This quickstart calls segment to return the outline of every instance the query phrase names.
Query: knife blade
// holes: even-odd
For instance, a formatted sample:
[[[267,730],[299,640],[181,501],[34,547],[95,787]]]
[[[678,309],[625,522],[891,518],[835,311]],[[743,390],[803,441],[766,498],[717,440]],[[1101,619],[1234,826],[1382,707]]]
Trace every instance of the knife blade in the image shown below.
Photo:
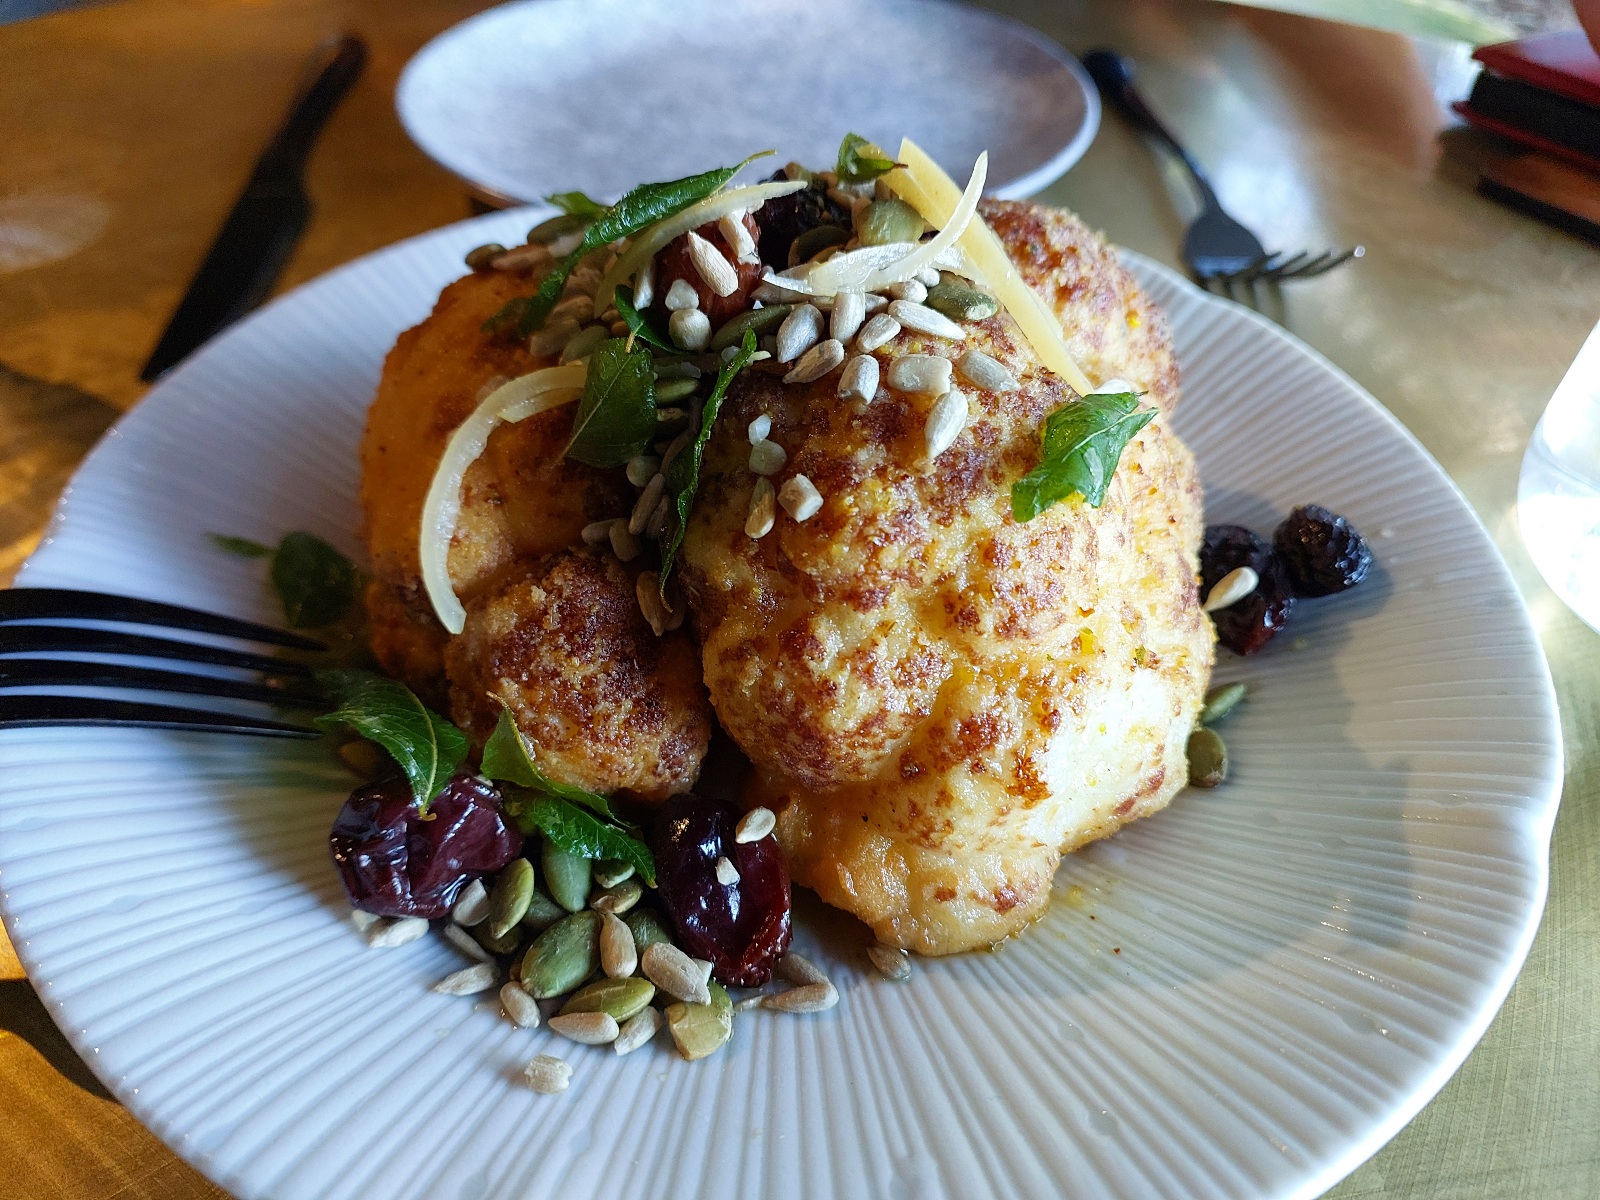
[[[150,383],[222,329],[265,300],[308,223],[312,209],[302,181],[303,166],[327,118],[359,76],[368,54],[360,38],[347,35],[314,59],[315,76],[296,99],[287,118],[256,163],[250,177],[139,376]]]

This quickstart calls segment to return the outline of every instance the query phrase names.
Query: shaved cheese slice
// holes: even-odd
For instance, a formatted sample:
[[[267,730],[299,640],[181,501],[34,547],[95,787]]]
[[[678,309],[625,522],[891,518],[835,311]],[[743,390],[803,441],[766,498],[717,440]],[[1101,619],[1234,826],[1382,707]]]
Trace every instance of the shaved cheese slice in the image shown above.
[[[890,243],[846,252],[819,264],[802,264],[779,274],[767,269],[762,280],[796,295],[818,297],[832,296],[841,291],[864,291],[871,272],[894,264],[902,257],[916,251],[918,243]],[[947,247],[929,262],[922,265],[948,271],[974,281],[979,281],[981,276],[958,242]],[[860,255],[864,270],[850,272],[843,281],[836,279],[826,286],[818,283],[812,273],[831,266],[847,255]],[[908,279],[916,274],[914,270],[904,276]],[[858,273],[861,281],[852,283]]]
[[[753,211],[766,201],[801,190],[809,186],[803,179],[754,185],[716,192],[673,215],[643,229],[604,274],[596,290],[595,301],[597,310],[602,310],[612,302],[616,287],[634,276],[661,249],[680,235],[731,214]]]
[[[1062,335],[1059,319],[1018,273],[1003,244],[979,217],[968,224],[959,242],[986,285],[1010,313],[1044,365],[1081,394],[1089,393],[1092,385],[1075,360]],[[919,212],[931,224],[937,226],[949,219],[963,198],[948,175],[912,140],[903,138],[897,158],[905,168],[893,170],[883,177],[889,188]]]
[[[423,585],[441,623],[452,635],[461,633],[467,615],[454,591],[448,572],[448,553],[460,514],[462,481],[468,468],[481,456],[493,431],[501,424],[519,422],[538,413],[576,400],[583,391],[587,368],[582,362],[530,372],[494,390],[451,435],[433,477],[422,508],[419,551]]]

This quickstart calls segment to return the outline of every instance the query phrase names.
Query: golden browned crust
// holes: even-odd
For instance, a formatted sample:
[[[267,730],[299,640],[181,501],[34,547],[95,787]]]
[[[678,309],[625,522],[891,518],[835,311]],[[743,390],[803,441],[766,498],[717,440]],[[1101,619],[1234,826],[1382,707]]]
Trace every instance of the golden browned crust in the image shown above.
[[[779,833],[794,878],[867,921],[883,941],[933,954],[996,942],[1042,912],[1060,853],[1165,805],[1185,780],[1184,749],[1210,669],[1211,633],[1196,603],[1195,558],[1201,534],[1200,491],[1190,455],[1165,424],[1177,399],[1176,372],[1162,320],[1102,242],[1068,215],[1029,205],[991,205],[996,225],[1031,284],[1057,301],[1069,341],[1093,379],[1122,376],[1149,392],[1162,414],[1130,443],[1102,508],[1063,503],[1023,526],[1010,517],[1009,484],[1037,464],[1040,422],[1075,394],[1043,370],[1007,315],[972,325],[964,347],[904,334],[878,352],[880,358],[981,349],[1007,365],[1023,386],[997,395],[966,386],[972,416],[956,443],[928,464],[923,429],[932,401],[882,389],[868,405],[837,400],[832,379],[803,388],[752,375],[736,386],[708,451],[701,492],[683,549],[684,583],[701,637],[705,678],[722,723],[758,767],[750,798],[781,810]],[[753,484],[743,429],[762,412],[791,458],[783,476],[803,472],[825,497],[820,513],[801,525],[781,514],[771,534],[755,542],[741,531]]]
[[[657,638],[640,613],[630,572],[613,557],[582,550],[559,552],[533,560],[528,572],[479,597],[470,610],[464,633],[450,640],[445,652],[454,718],[481,743],[507,706],[550,774],[604,795],[623,790],[648,802],[690,789],[709,742],[711,724],[695,648],[684,635]]]

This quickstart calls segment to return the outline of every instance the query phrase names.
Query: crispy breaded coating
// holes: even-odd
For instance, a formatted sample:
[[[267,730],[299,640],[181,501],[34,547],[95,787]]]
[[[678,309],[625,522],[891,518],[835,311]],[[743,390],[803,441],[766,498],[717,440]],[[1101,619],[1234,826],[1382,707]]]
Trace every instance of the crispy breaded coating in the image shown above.
[[[526,580],[553,574],[571,581],[576,570],[563,558],[589,522],[627,514],[634,496],[621,470],[600,471],[562,457],[572,424],[571,405],[498,429],[464,479],[460,518],[448,557],[449,575],[470,616],[464,642],[450,639],[436,619],[421,582],[418,552],[420,510],[448,437],[494,384],[554,363],[531,355],[522,343],[484,334],[481,324],[510,298],[534,291],[538,278],[520,270],[472,273],[445,288],[432,315],[400,337],[386,361],[361,450],[364,530],[373,576],[366,600],[374,651],[382,667],[436,705],[444,707],[481,742],[494,722],[484,720],[489,690],[512,702],[522,729],[565,781],[606,791],[627,787],[656,800],[693,784],[711,716],[687,631],[672,632],[650,656],[640,652],[598,681],[599,654],[654,638],[634,599],[634,568],[585,573],[583,594],[606,616],[605,639],[593,642],[587,658],[576,646],[593,632],[595,615],[572,603],[551,606]],[[554,664],[587,674],[589,695],[604,694],[619,712],[656,715],[655,724],[639,724],[622,737],[604,721],[581,728],[572,706],[542,718],[532,702]],[[469,660],[475,651],[535,673],[492,681],[489,666]],[[577,694],[559,697],[570,706],[581,703]]]
[[[721,722],[758,768],[749,798],[780,811],[779,834],[794,879],[865,920],[883,942],[937,955],[997,942],[1043,912],[1060,854],[1163,807],[1185,783],[1185,747],[1210,672],[1213,634],[1196,601],[1196,556],[1202,532],[1201,495],[1191,456],[1166,425],[1177,398],[1177,376],[1164,321],[1103,243],[1070,215],[1028,204],[987,204],[984,211],[1029,281],[1058,307],[1072,349],[1093,379],[1128,378],[1161,412],[1127,447],[1102,508],[1063,502],[1025,525],[1010,516],[1010,484],[1037,464],[1042,420],[1076,395],[1043,369],[1006,314],[970,326],[963,345],[902,333],[878,357],[985,350],[1022,381],[1019,390],[993,395],[964,383],[971,417],[955,444],[928,463],[923,431],[932,400],[882,389],[864,405],[838,400],[833,377],[802,387],[753,373],[736,385],[708,450],[698,503],[683,548],[683,581],[700,634],[705,678]],[[759,542],[742,532],[753,483],[744,428],[763,412],[791,458],[777,482],[801,472],[821,491],[823,508],[803,525],[783,514]]]

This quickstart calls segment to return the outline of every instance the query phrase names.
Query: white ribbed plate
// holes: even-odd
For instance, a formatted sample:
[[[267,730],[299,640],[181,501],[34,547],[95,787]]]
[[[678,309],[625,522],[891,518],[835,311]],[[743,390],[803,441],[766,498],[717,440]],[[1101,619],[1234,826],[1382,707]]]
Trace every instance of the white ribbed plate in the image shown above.
[[[487,1002],[431,995],[426,986],[459,963],[440,941],[368,952],[349,924],[324,837],[348,781],[320,747],[129,731],[0,733],[0,886],[8,929],[51,1011],[105,1083],[180,1154],[240,1197],[441,1200],[524,1197],[733,1198],[1312,1197],[1371,1154],[1437,1090],[1482,1033],[1523,959],[1541,911],[1562,760],[1553,697],[1542,656],[1507,572],[1466,503],[1416,442],[1352,381],[1264,319],[1201,294],[1153,262],[1129,259],[1172,318],[1187,382],[1180,424],[1204,467],[1210,517],[1269,529],[1292,504],[1315,500],[1347,514],[1371,537],[1380,567],[1351,595],[1303,605],[1291,631],[1251,661],[1222,655],[1221,677],[1249,679],[1254,697],[1227,725],[1235,777],[1069,860],[1048,919],[995,954],[919,963],[912,983],[894,986],[867,972],[858,925],[805,909],[798,944],[825,961],[844,998],[821,1018],[745,1014],[727,1051],[690,1065],[658,1046],[623,1059],[510,1027]],[[258,568],[210,549],[208,529],[266,539],[303,527],[356,550],[356,442],[383,356],[397,332],[423,316],[470,246],[525,230],[526,210],[463,223],[390,248],[315,281],[226,333],[158,386],[88,459],[22,582],[133,593],[271,620]],[[576,1066],[569,1093],[541,1098],[514,1082],[520,1064],[548,1049]]]

